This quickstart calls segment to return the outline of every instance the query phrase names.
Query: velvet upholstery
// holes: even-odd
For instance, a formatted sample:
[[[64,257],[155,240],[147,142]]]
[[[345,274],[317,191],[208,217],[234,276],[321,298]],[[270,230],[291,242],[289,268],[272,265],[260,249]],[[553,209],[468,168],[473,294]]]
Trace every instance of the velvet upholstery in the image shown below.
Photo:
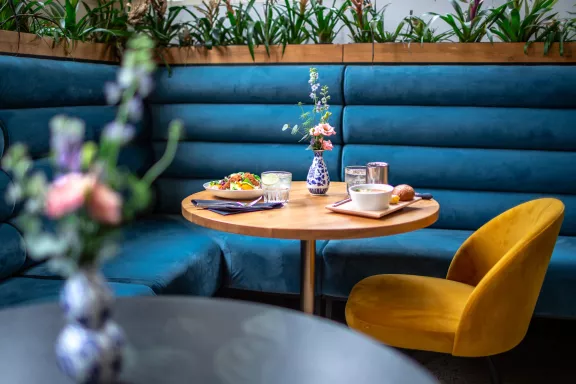
[[[195,224],[190,224],[194,233],[201,232],[212,238],[214,242],[218,244],[223,254],[225,264],[223,285],[229,288],[252,291],[282,294],[298,294],[300,290],[300,242],[296,240],[289,240],[265,238],[246,236],[199,228]],[[317,241],[316,278],[319,283],[316,287],[317,293],[321,295],[321,283],[322,251],[328,241]]]
[[[193,233],[187,225],[180,220],[169,217],[150,217],[137,221],[122,228],[121,236],[120,249],[117,256],[103,265],[102,272],[109,281],[149,286],[156,294],[183,294],[203,296],[212,296],[221,285],[222,261],[221,250],[209,237]],[[32,277],[48,277],[55,278],[56,276],[44,263],[25,271],[23,276]]]
[[[417,274],[444,277],[453,254],[466,237],[495,215],[525,201],[554,195],[565,203],[565,218],[537,308],[537,314],[576,317],[576,202],[576,187],[571,166],[576,150],[576,131],[572,129],[576,111],[576,66],[368,65],[319,65],[320,82],[330,87],[332,122],[337,131],[335,150],[324,155],[333,181],[343,180],[343,167],[376,160],[389,161],[391,183],[411,183],[420,191],[431,192],[441,204],[440,219],[429,229],[387,238],[320,242],[318,248],[318,290],[326,296],[346,297],[356,282],[377,273]],[[259,172],[272,169],[290,170],[296,180],[303,180],[313,157],[290,133],[279,130],[284,123],[299,123],[297,101],[307,102],[308,65],[257,66],[208,66],[173,67],[171,77],[166,70],[158,70],[155,90],[146,103],[145,123],[139,127],[136,142],[122,153],[120,162],[139,173],[160,155],[166,142],[168,122],[176,117],[184,121],[185,135],[171,168],[155,183],[155,215],[123,230],[127,235],[121,256],[104,267],[108,277],[116,281],[142,283],[160,293],[211,294],[220,286],[278,293],[296,293],[299,288],[299,249],[297,241],[251,238],[202,229],[179,220],[178,226],[161,214],[180,215],[180,200],[201,188],[203,183],[238,170]],[[102,84],[115,78],[116,66],[0,55],[0,155],[14,142],[25,142],[31,147],[35,168],[48,170],[48,120],[56,114],[63,113],[86,119],[88,139],[97,139],[103,124],[111,119],[115,108],[105,106]],[[9,245],[0,251],[0,280],[29,273],[52,277],[40,265],[35,268],[20,246],[20,236],[12,225],[21,207],[10,207],[0,198],[0,240]],[[11,177],[0,171],[0,195],[4,195]]]
[[[386,274],[371,276],[361,281],[353,288],[346,306],[346,319],[350,327],[370,335],[387,344],[398,347],[448,353],[458,356],[478,357],[495,355],[510,350],[520,343],[527,331],[560,229],[564,215],[564,205],[557,199],[545,198],[524,203],[505,212],[488,222],[468,238],[455,254],[445,279],[419,276]]]
[[[54,302],[58,301],[60,291],[63,285],[63,281],[58,279],[16,277],[0,283],[0,310],[6,308],[13,306],[27,304],[37,304],[47,302]],[[117,296],[151,296],[155,294],[149,287],[137,284],[129,284],[109,282],[109,285]]]
[[[576,66],[561,66],[549,65],[545,66],[463,65],[408,65],[374,66],[348,66],[345,73],[344,88],[345,105],[397,105],[467,107],[471,106],[484,107],[549,108],[576,108],[576,102]]]

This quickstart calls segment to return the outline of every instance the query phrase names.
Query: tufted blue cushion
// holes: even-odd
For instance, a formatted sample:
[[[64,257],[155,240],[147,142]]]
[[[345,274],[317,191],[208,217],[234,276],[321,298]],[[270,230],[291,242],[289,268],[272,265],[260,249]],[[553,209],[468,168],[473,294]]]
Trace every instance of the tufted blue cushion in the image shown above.
[[[562,194],[525,193],[503,192],[472,191],[425,189],[423,191],[432,193],[435,199],[440,203],[441,207],[438,221],[432,226],[438,228],[475,230],[494,217],[515,206],[534,199],[551,196],[560,199],[565,205],[565,216],[561,231],[562,235],[576,236],[576,195]]]
[[[122,228],[121,248],[117,256],[103,265],[102,270],[108,281],[145,285],[151,288],[155,293],[209,296],[214,294],[220,285],[221,269],[221,252],[219,247],[207,236],[195,234],[189,227],[179,220],[167,217],[152,217],[145,219],[139,220]],[[30,277],[55,277],[54,273],[47,268],[46,264],[41,264],[25,272],[24,275]]]
[[[0,223],[0,244],[3,244],[0,248],[0,281],[14,274],[24,265],[26,258],[26,252],[22,245],[22,238],[18,230],[10,224],[4,223]]]
[[[345,104],[350,105],[386,105],[457,106],[510,107],[529,108],[576,108],[576,66],[555,66],[453,65],[404,65],[392,66],[380,65],[378,66],[348,66],[345,71],[344,90]]]
[[[576,178],[572,176],[571,170],[576,162],[576,152],[532,151],[419,147],[392,146],[346,145],[343,152],[343,164],[364,164],[372,159],[378,159],[390,163],[390,182],[394,184],[403,183],[431,188],[546,193],[576,193]]]
[[[50,138],[49,121],[56,115],[65,115],[82,119],[86,124],[86,140],[97,140],[96,133],[107,123],[115,119],[115,108],[107,106],[83,106],[81,107],[70,107],[25,109],[16,109],[0,110],[0,120],[4,126],[9,145],[18,142],[24,142],[27,146],[32,157],[36,158],[48,155],[50,150]]]
[[[520,149],[573,151],[576,147],[576,131],[573,127],[576,116],[576,109],[543,109],[458,107],[386,106],[346,106],[344,114],[344,141],[348,144],[375,144],[440,147]]]
[[[0,282],[0,309],[18,305],[37,304],[47,302],[54,302],[58,300],[63,281],[59,280],[38,278],[29,278],[17,277],[4,282]],[[116,283],[109,283],[116,296],[150,296],[155,294],[149,287],[143,285]]]
[[[221,247],[226,265],[223,284],[227,287],[236,289],[285,294],[285,293],[298,294],[300,290],[300,241],[265,238],[240,235],[205,229],[190,223],[191,227],[195,232],[202,233],[211,238]],[[328,241],[317,241],[317,251],[316,267],[317,283],[316,288],[319,294],[321,290],[321,252]]]
[[[323,292],[329,296],[347,297],[353,286],[363,278],[377,274],[412,274],[444,278],[454,254],[473,231],[434,229],[423,229],[418,231],[394,236],[357,240],[348,240],[330,241],[323,251],[324,261]],[[576,237],[560,237],[556,245],[536,310],[536,314],[548,316],[567,317],[576,317],[576,300],[573,289],[576,285]]]
[[[158,72],[155,92],[150,96],[150,103],[202,103],[225,104],[267,104],[271,103],[296,105],[299,101],[307,102],[309,70],[310,66],[298,65],[289,65],[285,66],[198,66],[173,68],[171,78],[166,70]],[[339,65],[318,65],[320,84],[328,86],[332,104],[342,104],[342,81],[344,67]]]
[[[185,141],[212,142],[255,143],[293,144],[297,143],[301,136],[290,135],[290,131],[281,131],[283,124],[301,125],[299,117],[302,112],[299,106],[266,104],[258,105],[242,105],[176,104],[172,105],[156,104],[151,107],[152,120],[155,140],[166,140],[168,135],[168,127],[171,120],[178,119],[183,121],[185,128]],[[337,105],[331,107],[332,116],[330,121],[339,134],[330,137],[333,144],[342,144],[341,136],[342,107]],[[306,111],[312,108],[307,107]]]
[[[37,108],[90,105],[105,105],[105,98],[102,92],[105,81],[113,81],[116,76],[117,67],[113,65],[87,63],[6,56],[0,56],[0,108],[4,109],[17,108]]]

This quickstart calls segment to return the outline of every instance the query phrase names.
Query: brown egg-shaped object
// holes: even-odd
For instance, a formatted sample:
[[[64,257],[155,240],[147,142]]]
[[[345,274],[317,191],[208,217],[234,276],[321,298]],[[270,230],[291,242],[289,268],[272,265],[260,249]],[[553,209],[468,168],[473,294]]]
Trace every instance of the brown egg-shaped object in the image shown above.
[[[409,201],[413,200],[415,196],[415,192],[413,188],[411,186],[404,184],[395,187],[392,193],[392,195],[398,195],[400,199],[400,201]]]

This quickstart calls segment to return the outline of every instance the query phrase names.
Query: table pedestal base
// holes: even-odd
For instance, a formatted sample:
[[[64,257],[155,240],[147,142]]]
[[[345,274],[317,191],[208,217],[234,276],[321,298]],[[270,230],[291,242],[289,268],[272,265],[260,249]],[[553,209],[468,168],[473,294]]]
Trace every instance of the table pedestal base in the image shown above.
[[[302,240],[301,243],[301,309],[304,313],[313,314],[314,312],[315,296],[315,266],[316,244],[315,240]]]

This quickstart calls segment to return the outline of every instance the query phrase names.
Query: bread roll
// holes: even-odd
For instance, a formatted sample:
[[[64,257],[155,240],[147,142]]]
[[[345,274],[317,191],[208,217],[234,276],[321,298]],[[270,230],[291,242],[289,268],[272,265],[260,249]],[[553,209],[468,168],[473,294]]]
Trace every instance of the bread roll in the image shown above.
[[[411,186],[404,184],[395,187],[392,193],[392,195],[398,195],[400,199],[400,201],[409,201],[413,200],[415,196],[415,192],[413,188]]]

